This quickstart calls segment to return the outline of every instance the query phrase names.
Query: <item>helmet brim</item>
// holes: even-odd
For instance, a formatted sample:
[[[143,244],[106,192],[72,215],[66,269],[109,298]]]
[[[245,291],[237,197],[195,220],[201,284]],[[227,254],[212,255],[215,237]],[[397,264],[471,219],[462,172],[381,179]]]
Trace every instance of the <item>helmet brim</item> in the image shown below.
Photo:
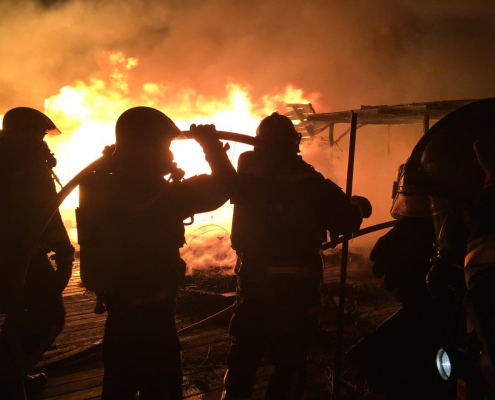
[[[59,129],[55,127],[56,128],[52,128],[45,130],[45,134],[49,136],[57,136],[61,134],[62,133]]]
[[[434,215],[438,213],[438,210],[433,205],[434,203],[431,196],[427,195],[422,195],[404,194],[398,193],[395,198],[391,210],[391,214],[393,218],[408,217],[425,217]]]

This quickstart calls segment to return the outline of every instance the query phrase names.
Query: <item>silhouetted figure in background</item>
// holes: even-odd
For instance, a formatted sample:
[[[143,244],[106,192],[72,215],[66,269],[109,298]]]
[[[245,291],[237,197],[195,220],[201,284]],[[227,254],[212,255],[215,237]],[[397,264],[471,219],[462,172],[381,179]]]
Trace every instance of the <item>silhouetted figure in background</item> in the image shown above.
[[[134,399],[138,391],[141,399],[182,399],[182,379],[179,342],[174,319],[177,292],[184,278],[185,265],[178,252],[185,242],[183,221],[194,214],[214,210],[223,204],[229,197],[229,186],[235,176],[235,172],[220,141],[216,137],[214,126],[191,126],[191,132],[202,147],[212,170],[211,176],[202,175],[182,180],[184,173],[176,167],[169,147],[173,138],[181,132],[163,112],[147,107],[135,107],[123,113],[116,123],[116,149],[105,169],[88,175],[80,185],[80,207],[78,211],[78,225],[81,250],[81,276],[84,284],[103,298],[108,312],[103,346],[104,374],[102,399]],[[163,178],[171,173],[171,181]]]
[[[495,364],[495,295],[494,291],[495,285],[495,131],[490,137],[476,141],[474,146],[479,163],[486,175],[482,196],[477,208],[474,213],[467,248],[464,269],[468,291],[464,300],[464,304],[467,316],[483,346],[480,362],[484,377],[489,386],[491,396],[495,398],[495,377],[493,372]]]
[[[403,308],[382,324],[370,335],[353,348],[354,362],[362,371],[371,389],[378,394],[397,399],[451,399],[457,393],[464,398],[486,398],[487,387],[481,378],[482,372],[488,385],[495,389],[493,363],[495,357],[495,224],[493,175],[495,166],[495,98],[473,102],[452,112],[433,125],[417,143],[406,163],[399,170],[391,213],[399,221],[395,227],[378,240],[370,255],[376,276],[384,278],[386,290],[395,291],[396,299],[403,303]]]
[[[25,377],[51,345],[64,326],[65,315],[62,293],[71,276],[74,251],[58,211],[53,217],[35,248],[29,248],[29,236],[45,208],[56,195],[52,169],[57,163],[43,138],[48,133],[60,133],[51,120],[42,113],[31,108],[19,107],[5,113],[0,142],[0,312],[7,314],[3,325],[0,340],[0,398],[23,398],[22,380],[26,379],[30,386],[42,385],[47,379],[43,374]],[[15,298],[23,291],[22,313],[15,309]],[[24,279],[26,255],[32,252],[27,273]],[[50,258],[56,262],[56,271],[47,255],[50,251],[55,253]]]
[[[251,397],[258,367],[263,356],[267,355],[275,366],[275,373],[270,379],[266,399],[298,399],[303,395],[306,373],[306,360],[310,336],[318,322],[317,310],[321,304],[320,292],[323,270],[320,248],[329,229],[333,236],[350,233],[359,229],[362,219],[361,211],[339,187],[316,171],[298,155],[301,136],[287,117],[275,113],[261,121],[256,135],[273,146],[274,152],[269,152],[256,148],[241,155],[238,163],[239,187],[238,192],[232,201],[235,205],[232,230],[232,245],[239,255],[236,270],[238,280],[236,305],[230,328],[232,343],[225,380],[224,399],[247,399]],[[372,211],[368,201],[360,198],[368,208],[365,216]]]

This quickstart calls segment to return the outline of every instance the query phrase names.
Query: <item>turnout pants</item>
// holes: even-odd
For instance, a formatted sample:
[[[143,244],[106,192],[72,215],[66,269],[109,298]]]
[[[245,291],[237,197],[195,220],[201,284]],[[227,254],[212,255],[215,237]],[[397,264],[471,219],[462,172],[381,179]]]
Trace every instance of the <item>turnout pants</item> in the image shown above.
[[[0,342],[0,398],[23,398],[18,394],[23,392],[23,381],[27,373],[33,369],[44,353],[54,342],[57,336],[63,329],[65,318],[65,311],[62,298],[62,294],[56,286],[55,271],[46,254],[41,253],[33,257],[30,263],[26,278],[24,290],[23,309],[21,313],[14,313],[10,304],[8,295],[2,298],[2,311],[6,313],[6,319],[1,329]],[[5,257],[0,261],[9,265],[16,265],[17,260]]]
[[[321,304],[320,290],[321,278],[321,261],[318,252],[312,262],[300,263],[296,266],[280,263],[274,267],[247,259],[240,262],[237,269],[238,283],[236,304],[230,327],[232,344],[228,359],[228,370],[225,377],[225,399],[249,399],[252,395],[256,379],[256,375],[261,359],[266,355],[276,369],[269,381],[266,399],[300,399],[304,391],[306,379],[306,361],[310,337],[317,325],[318,317],[318,309]]]
[[[256,380],[257,371],[262,358],[266,355],[275,367],[275,373],[270,377],[265,399],[300,399],[304,391],[306,379],[308,340],[304,335],[293,334],[286,336],[274,338],[243,338],[237,341],[234,337],[228,359],[228,370],[225,376],[225,399],[247,399],[251,398]]]
[[[119,300],[107,299],[106,304],[108,313],[103,344],[104,375],[102,396],[102,400],[134,400],[138,391],[142,400],[159,400],[164,399],[171,400],[182,399],[182,375],[180,357],[180,347],[175,324],[174,316],[175,306],[166,302],[154,302],[150,304],[130,306]]]

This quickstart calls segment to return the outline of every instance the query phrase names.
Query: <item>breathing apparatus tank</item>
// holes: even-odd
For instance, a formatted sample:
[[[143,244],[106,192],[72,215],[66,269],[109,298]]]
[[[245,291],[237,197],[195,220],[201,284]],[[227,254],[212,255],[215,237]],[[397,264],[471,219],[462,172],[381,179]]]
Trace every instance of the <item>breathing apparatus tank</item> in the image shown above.
[[[305,200],[307,193],[302,193],[301,186],[317,174],[312,167],[307,164],[298,156],[301,134],[296,131],[290,118],[274,113],[261,121],[256,133],[257,137],[269,145],[269,151],[257,147],[252,151],[245,152],[239,157],[238,172],[242,190],[231,202],[235,205],[234,209],[231,236],[232,246],[239,254],[243,253],[247,254],[276,253],[279,247],[293,247],[290,242],[302,247],[306,244],[312,247],[316,242],[321,244],[322,230],[315,229],[315,219],[313,207]],[[271,179],[287,183],[292,181],[295,190],[285,194],[267,187]]]
[[[130,253],[121,251],[129,241],[129,230],[122,231],[122,220],[133,220],[133,216],[123,211],[121,202],[118,193],[122,186],[115,177],[115,169],[130,168],[142,168],[140,162],[153,163],[173,174],[178,170],[175,166],[172,155],[168,148],[172,140],[180,131],[166,115],[155,109],[148,107],[135,107],[124,112],[119,118],[116,124],[116,145],[111,149],[112,154],[107,157],[108,161],[95,172],[87,174],[81,181],[79,206],[76,212],[81,263],[81,279],[85,287],[101,296],[113,290],[118,281],[117,277],[123,273],[120,269],[126,262]],[[176,240],[179,248],[182,243],[183,237]],[[130,252],[140,249],[126,249]]]

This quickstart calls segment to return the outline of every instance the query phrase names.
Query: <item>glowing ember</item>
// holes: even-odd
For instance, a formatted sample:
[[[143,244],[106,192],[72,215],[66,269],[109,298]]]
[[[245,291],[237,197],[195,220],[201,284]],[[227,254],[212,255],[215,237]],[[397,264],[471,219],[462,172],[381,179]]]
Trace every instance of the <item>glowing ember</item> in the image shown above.
[[[260,120],[275,110],[285,111],[284,103],[308,103],[315,98],[305,99],[302,91],[289,85],[283,93],[263,96],[257,103],[251,100],[249,87],[236,84],[228,84],[223,95],[211,98],[203,96],[191,89],[178,88],[159,83],[146,83],[139,87],[130,89],[129,76],[139,63],[138,59],[126,57],[123,53],[112,53],[107,55],[107,74],[105,78],[93,78],[86,82],[78,81],[71,85],[62,87],[59,93],[45,100],[45,113],[56,122],[63,135],[46,138],[50,147],[58,159],[57,173],[62,182],[66,182],[88,164],[100,156],[104,147],[115,142],[114,130],[116,120],[122,112],[131,107],[141,105],[150,106],[159,109],[172,118],[181,129],[188,130],[191,123],[202,124],[215,124],[217,129],[253,135]],[[216,211],[196,216],[194,224],[187,227],[187,240],[198,243],[205,232],[209,235],[214,231],[216,236],[225,236],[231,228],[232,206],[227,204]],[[186,172],[186,177],[210,172],[200,147],[194,140],[181,140],[173,142],[172,147],[176,163]],[[73,241],[77,243],[77,233],[75,225],[74,210],[78,203],[78,194],[75,190],[61,206],[62,215]],[[251,147],[238,143],[232,143],[228,154],[235,166],[239,155]],[[233,254],[223,258],[222,264],[232,263]],[[223,254],[229,246],[221,245]]]

